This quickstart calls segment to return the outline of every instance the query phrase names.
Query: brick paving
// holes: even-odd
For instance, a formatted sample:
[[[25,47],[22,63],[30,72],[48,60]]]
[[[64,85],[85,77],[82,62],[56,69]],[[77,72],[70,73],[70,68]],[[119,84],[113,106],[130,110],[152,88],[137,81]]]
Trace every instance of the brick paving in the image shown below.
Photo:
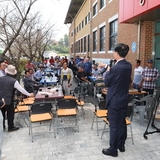
[[[95,124],[93,131],[91,128],[91,124],[93,115],[94,105],[91,103],[86,103],[84,107],[85,109],[85,120],[79,107],[79,132],[77,132],[73,129],[60,129],[58,133],[56,138],[54,138],[54,134],[53,130],[48,134],[48,126],[46,126],[46,123],[43,123],[38,127],[33,128],[33,132],[46,131],[45,134],[37,135],[39,136],[34,136],[34,143],[31,142],[31,136],[27,133],[29,133],[28,127],[21,120],[20,123],[23,126],[17,131],[13,132],[9,132],[5,131],[4,134],[3,152],[6,156],[5,160],[101,160],[105,159],[109,160],[116,159],[113,157],[106,156],[101,153],[103,148],[107,148],[109,143],[109,133],[107,132],[103,135],[103,139],[100,139],[100,136],[97,136]],[[156,133],[148,136],[148,140],[143,139],[143,134],[147,125],[147,121],[145,121],[144,126],[140,126],[139,121],[139,115],[135,114],[133,120],[132,124],[134,139],[134,146],[130,138],[126,140],[126,152],[123,153],[119,152],[116,158],[118,160],[152,160],[150,159],[156,160],[160,160],[160,135]],[[103,128],[104,124],[105,123],[101,122],[99,128]],[[128,129],[128,136],[130,136],[130,129]],[[17,119],[15,117],[15,123],[17,123]],[[94,99],[89,97],[86,99]],[[159,122],[156,122],[158,126]],[[100,133],[101,136],[101,130]]]
[[[47,123],[38,124],[39,127],[33,127],[33,133],[44,132],[45,130],[45,134],[34,136],[34,143],[31,142],[31,137],[29,134],[29,130],[22,120],[20,122],[15,116],[15,124],[20,124],[22,128],[14,132],[10,132],[4,131],[4,141],[2,149],[3,152],[6,156],[5,160],[103,160],[105,159],[110,160],[114,159],[121,160],[160,160],[160,134],[156,133],[152,135],[148,135],[148,140],[143,139],[143,135],[148,121],[146,119],[143,126],[140,126],[139,115],[134,113],[132,125],[134,140],[134,146],[130,138],[126,139],[126,150],[124,153],[118,152],[118,157],[112,157],[106,156],[102,154],[102,148],[109,148],[109,133],[105,132],[102,139],[100,139],[101,134],[102,130],[99,131],[99,136],[97,136],[96,127],[95,123],[92,131],[91,126],[93,116],[94,106],[97,102],[97,99],[92,96],[86,96],[84,108],[85,112],[85,120],[83,117],[82,112],[79,106],[79,132],[72,128],[66,129],[60,129],[56,135],[56,138],[54,138],[54,129],[52,126],[52,131],[48,133],[48,128]],[[99,128],[103,129],[105,123],[101,122],[99,124]],[[156,120],[156,125],[160,127],[160,122]],[[128,127],[128,138],[130,135],[130,130]],[[63,120],[62,124],[68,123]]]

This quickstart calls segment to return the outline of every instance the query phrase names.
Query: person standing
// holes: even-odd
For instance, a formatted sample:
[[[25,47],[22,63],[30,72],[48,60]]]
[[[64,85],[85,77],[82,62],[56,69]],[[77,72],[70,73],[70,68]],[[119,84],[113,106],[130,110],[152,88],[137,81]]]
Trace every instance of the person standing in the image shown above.
[[[53,56],[51,56],[51,58],[49,60],[50,65],[54,65],[54,61],[55,63]]]
[[[4,159],[6,157],[4,156],[6,155],[2,154],[2,149],[1,151],[3,140],[3,118],[1,110],[0,112],[0,160]],[[2,94],[0,91],[0,110],[4,107],[5,103],[4,99],[2,98]]]
[[[14,126],[14,95],[15,89],[16,89],[26,96],[32,97],[35,95],[32,93],[28,93],[19,83],[14,77],[16,75],[17,71],[13,65],[8,65],[6,69],[5,68],[6,75],[2,77],[0,77],[0,92],[2,93],[2,97],[4,98],[6,104],[5,105],[1,110],[3,115],[3,126],[5,130],[5,115],[7,111],[8,127],[8,132],[15,131],[19,129],[19,128]]]
[[[91,76],[92,70],[92,65],[90,61],[89,62],[89,58],[85,58],[84,68],[84,72],[85,72],[87,76]]]
[[[154,68],[153,65],[153,61],[152,59],[148,59],[147,63],[147,67],[143,70],[142,74],[142,78],[141,82],[140,87],[142,87],[143,91],[145,91],[152,95],[153,95],[155,87],[156,87],[156,81],[159,77],[159,73],[158,69]]]
[[[69,95],[70,93],[70,88],[72,84],[73,80],[73,73],[71,69],[67,67],[67,63],[65,62],[64,61],[63,68],[61,71],[61,83],[63,88],[65,92],[65,95]]]
[[[1,58],[0,59],[0,77],[5,76],[5,69],[7,65],[6,65],[5,61]]]
[[[108,149],[104,149],[103,148],[102,153],[109,156],[117,157],[118,155],[118,148],[120,152],[125,152],[125,141],[127,137],[127,128],[125,120],[127,112],[128,100],[129,96],[128,92],[131,79],[132,66],[129,62],[125,60],[126,55],[127,55],[129,50],[129,46],[125,44],[121,43],[118,44],[116,44],[114,51],[114,57],[117,61],[115,65],[112,67],[107,66],[107,71],[105,79],[105,84],[107,88],[108,86],[108,92],[106,98],[106,106],[108,110],[108,118],[110,125],[110,146]]]
[[[144,69],[142,69],[144,68],[140,66],[141,61],[140,60],[136,60],[134,72],[133,83],[133,87],[134,89],[138,89],[139,90],[140,89],[140,85],[142,78],[142,73]]]
[[[25,70],[33,69],[33,71],[35,71],[35,67],[33,63],[31,63],[31,60],[28,60],[26,65],[25,66]]]

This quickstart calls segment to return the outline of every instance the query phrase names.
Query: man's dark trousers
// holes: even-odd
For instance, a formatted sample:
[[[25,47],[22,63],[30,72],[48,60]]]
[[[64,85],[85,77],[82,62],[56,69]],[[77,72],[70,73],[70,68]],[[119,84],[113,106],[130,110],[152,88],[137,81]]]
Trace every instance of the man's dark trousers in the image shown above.
[[[14,127],[13,121],[14,119],[14,104],[9,104],[11,105],[5,105],[2,109],[2,114],[4,119],[3,120],[3,124],[5,127],[5,115],[7,111],[8,126],[8,129],[10,129]]]

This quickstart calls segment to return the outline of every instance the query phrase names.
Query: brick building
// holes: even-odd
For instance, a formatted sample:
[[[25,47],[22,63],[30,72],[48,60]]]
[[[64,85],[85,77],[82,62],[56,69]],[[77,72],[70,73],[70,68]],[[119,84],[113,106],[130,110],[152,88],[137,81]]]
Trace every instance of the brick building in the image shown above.
[[[70,54],[73,56],[79,55],[81,57],[86,56],[90,56],[94,60],[98,62],[102,61],[105,62],[109,62],[109,60],[113,58],[112,50],[116,43],[125,43],[130,46],[130,50],[127,56],[127,60],[129,60],[133,65],[136,59],[141,59],[143,68],[146,64],[146,60],[149,58],[153,58],[155,62],[155,66],[160,70],[160,65],[159,63],[160,57],[160,1],[158,0],[140,0],[71,0],[71,2],[65,20],[65,24],[70,23],[71,25],[69,30],[70,44]]]

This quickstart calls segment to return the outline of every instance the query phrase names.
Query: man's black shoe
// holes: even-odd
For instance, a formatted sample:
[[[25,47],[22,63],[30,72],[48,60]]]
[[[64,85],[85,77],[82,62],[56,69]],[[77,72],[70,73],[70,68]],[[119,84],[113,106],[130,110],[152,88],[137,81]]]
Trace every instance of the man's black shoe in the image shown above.
[[[8,131],[9,132],[15,131],[19,129],[19,127],[12,127],[14,128],[9,128]]]
[[[111,152],[109,149],[103,149],[102,152],[104,155],[112,156],[113,157],[117,157],[119,155],[116,153]]]
[[[119,151],[121,152],[125,152],[125,146],[121,146],[123,147],[119,147]]]

